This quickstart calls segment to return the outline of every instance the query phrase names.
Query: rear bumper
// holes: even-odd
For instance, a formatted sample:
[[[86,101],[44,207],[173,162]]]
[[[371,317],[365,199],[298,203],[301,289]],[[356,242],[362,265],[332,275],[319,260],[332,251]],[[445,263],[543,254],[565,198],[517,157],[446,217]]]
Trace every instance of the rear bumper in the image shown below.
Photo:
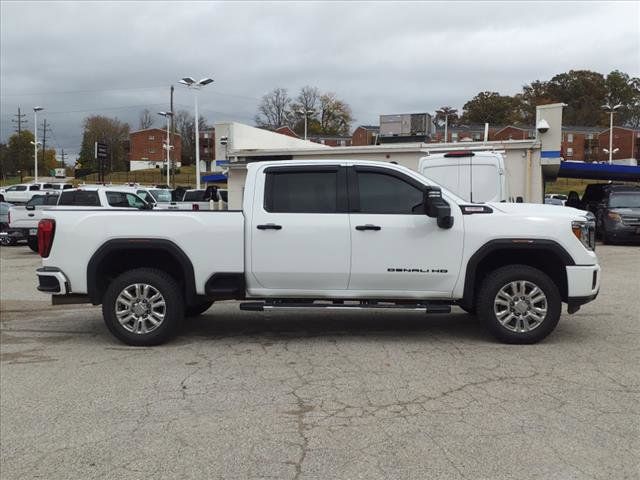
[[[50,293],[56,295],[65,295],[71,292],[68,279],[60,269],[56,267],[44,267],[36,269],[36,273],[38,277],[38,290],[45,293]]]
[[[597,264],[588,266],[566,266],[567,276],[568,295],[567,302],[569,306],[569,313],[573,313],[578,310],[580,306],[594,300],[597,296],[600,288],[601,274],[600,266]]]

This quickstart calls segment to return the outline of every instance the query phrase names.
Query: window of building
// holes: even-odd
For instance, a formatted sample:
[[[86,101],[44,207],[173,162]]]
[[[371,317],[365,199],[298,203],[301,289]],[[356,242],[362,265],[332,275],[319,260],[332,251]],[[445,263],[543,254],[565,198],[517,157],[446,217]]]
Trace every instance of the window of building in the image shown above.
[[[342,139],[344,140],[340,140],[340,146],[346,146],[346,140]]]
[[[573,135],[574,134],[570,133],[568,134],[567,135],[567,142],[569,143],[573,143]]]
[[[422,214],[423,194],[422,190],[402,179],[385,173],[369,172],[358,172],[359,208],[359,213],[394,214]]]
[[[151,135],[148,137],[148,140],[152,141],[155,140],[155,136]]]
[[[456,141],[458,138],[458,134],[457,132],[453,132],[452,131],[451,136],[452,141]]]
[[[148,153],[153,154],[151,153],[155,153],[155,148],[149,148],[148,151]]]
[[[289,213],[337,213],[337,205],[338,186],[337,179],[338,175],[337,171],[301,171],[297,172],[275,172],[267,174],[267,183],[265,191],[265,210],[270,212]]]
[[[569,147],[568,149],[567,147],[567,156],[573,156],[573,148]]]

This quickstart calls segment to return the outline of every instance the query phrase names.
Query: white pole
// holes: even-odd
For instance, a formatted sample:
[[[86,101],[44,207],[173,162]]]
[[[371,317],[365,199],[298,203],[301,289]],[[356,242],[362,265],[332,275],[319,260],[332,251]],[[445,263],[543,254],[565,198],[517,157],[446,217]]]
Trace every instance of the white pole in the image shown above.
[[[168,115],[166,115],[167,123],[167,134],[166,145],[167,155],[166,153],[167,167],[166,173],[167,181],[167,185],[170,189],[170,132],[170,123],[171,117]]]
[[[195,139],[196,161],[196,189],[200,189],[200,163],[199,140],[199,126],[198,103],[198,87],[194,87],[195,107]]]
[[[445,117],[444,134],[444,143],[447,143],[448,141],[448,114],[445,113]]]
[[[615,109],[611,108],[610,113],[610,126],[609,153],[609,164],[612,164],[613,150],[612,146],[613,144],[613,118],[614,110]]]
[[[38,126],[37,117],[37,111],[38,110],[34,109],[34,178],[34,182],[38,182],[38,157],[37,130]]]
[[[307,112],[305,109],[304,116],[304,140],[307,140]]]

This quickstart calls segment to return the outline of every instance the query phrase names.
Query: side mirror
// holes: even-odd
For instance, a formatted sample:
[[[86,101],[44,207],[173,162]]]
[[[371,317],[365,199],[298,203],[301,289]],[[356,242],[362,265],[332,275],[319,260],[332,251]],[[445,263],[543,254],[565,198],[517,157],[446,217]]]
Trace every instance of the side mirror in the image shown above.
[[[423,202],[424,210],[426,215],[432,218],[436,218],[438,227],[445,229],[451,228],[453,225],[453,218],[451,215],[451,209],[448,203],[442,199],[441,190],[439,187],[430,187],[424,192]]]
[[[523,197],[521,196],[517,196],[515,202],[516,203],[523,203]]]
[[[27,210],[31,211],[35,210],[35,206],[33,205],[28,205],[24,208]]]

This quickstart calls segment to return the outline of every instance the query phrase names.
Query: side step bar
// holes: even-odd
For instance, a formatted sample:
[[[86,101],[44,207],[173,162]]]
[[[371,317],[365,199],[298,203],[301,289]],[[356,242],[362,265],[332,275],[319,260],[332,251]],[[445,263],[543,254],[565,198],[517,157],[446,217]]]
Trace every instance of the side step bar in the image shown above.
[[[330,303],[311,303],[277,302],[246,302],[240,304],[240,310],[249,311],[283,310],[302,309],[312,309],[316,310],[320,309],[331,310],[366,310],[370,309],[387,310],[422,311],[431,314],[446,314],[451,312],[451,305],[442,303],[393,304],[383,304],[372,302],[362,302],[358,304]]]

